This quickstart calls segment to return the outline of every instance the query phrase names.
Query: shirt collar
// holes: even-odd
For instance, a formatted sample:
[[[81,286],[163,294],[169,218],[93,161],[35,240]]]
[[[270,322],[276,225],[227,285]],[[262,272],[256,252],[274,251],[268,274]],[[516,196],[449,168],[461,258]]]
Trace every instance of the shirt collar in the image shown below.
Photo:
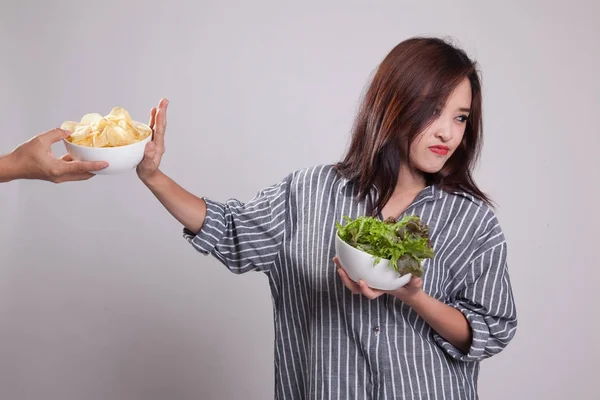
[[[440,188],[437,184],[433,184],[426,187],[418,194],[413,203],[413,204],[420,203],[424,201],[434,200],[438,200],[442,198],[444,194],[444,190]],[[341,184],[340,188],[343,190],[346,189],[349,184],[353,181],[342,176],[340,180]],[[372,193],[376,196],[380,195],[376,185],[372,185]]]

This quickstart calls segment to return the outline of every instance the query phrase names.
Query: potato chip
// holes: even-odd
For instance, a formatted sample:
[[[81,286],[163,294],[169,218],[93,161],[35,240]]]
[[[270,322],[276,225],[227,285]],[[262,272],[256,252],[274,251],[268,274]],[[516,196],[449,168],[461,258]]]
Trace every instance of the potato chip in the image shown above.
[[[100,132],[102,132],[108,125],[109,127],[109,122],[107,119],[103,118],[104,119],[100,120],[96,126],[96,130]]]
[[[76,128],[76,130],[70,136],[74,139],[83,139],[85,138],[92,133],[92,129],[90,126],[84,125]]]
[[[107,126],[105,130],[96,132],[92,137],[92,147],[107,147],[109,144],[105,131],[111,128]]]
[[[130,143],[134,141],[133,135],[121,127],[119,126],[115,126],[108,129],[106,133],[106,137],[110,146],[121,146]]]
[[[132,121],[130,114],[124,108],[118,107],[114,107],[111,111],[106,117],[107,119]]]
[[[144,138],[152,134],[152,129],[148,126],[142,123],[138,123],[134,124],[134,127],[137,131],[140,138]]]
[[[79,144],[90,147],[92,147],[93,143],[93,136],[86,136]]]
[[[104,118],[101,114],[95,113],[90,113],[84,115],[81,120],[80,123],[86,125],[96,125]]]
[[[137,121],[133,121],[128,111],[120,107],[114,107],[108,115],[104,116],[97,113],[90,113],[86,114],[82,117],[80,122],[67,121],[62,124],[60,128],[70,131],[71,135],[66,139],[75,144],[92,147],[114,147],[128,145],[144,139],[152,134],[152,129],[148,126]]]
[[[66,121],[61,125],[61,129],[69,131],[72,133],[75,132],[75,128],[78,123],[74,121]]]

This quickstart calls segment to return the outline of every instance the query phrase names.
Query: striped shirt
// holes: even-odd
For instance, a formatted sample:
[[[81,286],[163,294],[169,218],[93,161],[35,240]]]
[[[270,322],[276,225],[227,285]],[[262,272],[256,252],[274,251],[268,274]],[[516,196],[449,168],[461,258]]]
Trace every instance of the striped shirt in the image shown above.
[[[367,201],[357,201],[357,184],[340,176],[332,165],[322,165],[293,172],[280,182],[262,190],[247,203],[232,199],[222,203],[205,198],[208,209],[204,226],[196,235],[185,228],[183,235],[199,253],[214,256],[235,274],[261,270],[268,277],[274,308],[275,343],[275,399],[477,399],[477,383],[480,361],[502,351],[515,335],[517,323],[515,306],[507,268],[507,245],[498,221],[492,210],[473,196],[463,193],[447,193],[435,185],[425,188],[404,213],[419,216],[430,228],[430,237],[436,256],[424,261],[423,290],[431,296],[461,311],[469,321],[473,334],[472,344],[466,355],[441,337],[411,308],[386,293],[373,301],[361,295],[353,295],[340,280],[333,262],[335,222],[342,222],[344,216],[355,218],[367,212]],[[370,198],[375,199],[378,191],[373,188]]]

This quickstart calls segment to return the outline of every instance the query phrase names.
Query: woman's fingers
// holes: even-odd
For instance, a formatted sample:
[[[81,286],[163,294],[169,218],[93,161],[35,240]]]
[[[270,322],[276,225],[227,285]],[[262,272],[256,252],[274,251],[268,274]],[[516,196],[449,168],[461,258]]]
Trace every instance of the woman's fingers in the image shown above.
[[[342,267],[337,257],[334,257],[334,262],[336,265],[338,274],[340,277],[345,286],[354,294],[360,294],[361,292],[359,287],[357,283],[351,280],[347,274]]]
[[[155,120],[157,110],[156,107],[153,107],[151,110],[149,124],[148,126],[153,130],[154,130]]]
[[[364,281],[360,280],[359,283],[359,287],[362,294],[368,298],[372,300],[384,294],[384,292],[382,291],[370,288]]]
[[[423,286],[423,282],[421,277],[418,277],[412,276],[410,282],[409,280],[408,286],[414,288],[418,289],[422,287]]]
[[[347,288],[354,294],[359,294],[362,292],[361,291],[358,285],[350,279],[344,270],[340,268],[338,268],[338,273],[342,281]]]
[[[147,169],[152,168],[156,154],[156,146],[154,142],[151,141],[147,143],[145,148],[144,157],[141,162],[141,166]]]
[[[374,299],[380,296],[386,292],[370,288],[364,281],[360,280],[358,283],[353,281],[348,275],[342,267],[338,257],[334,257],[334,262],[337,267],[337,271],[342,281],[347,288],[354,294],[362,294],[370,299]]]
[[[161,99],[158,108],[156,112],[155,122],[154,137],[153,141],[154,141],[156,145],[157,151],[160,154],[164,153],[164,138],[166,129],[167,119],[167,109],[169,103],[167,99]]]

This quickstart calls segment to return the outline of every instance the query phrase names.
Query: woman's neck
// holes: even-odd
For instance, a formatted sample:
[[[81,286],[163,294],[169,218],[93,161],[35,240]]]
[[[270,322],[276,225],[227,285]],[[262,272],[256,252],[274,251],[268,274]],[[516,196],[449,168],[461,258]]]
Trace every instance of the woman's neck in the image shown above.
[[[426,180],[422,175],[408,167],[402,166],[400,168],[397,182],[391,197],[381,210],[384,219],[389,218],[397,219],[400,215],[404,213],[417,196],[426,186]]]
[[[407,166],[403,164],[400,167],[399,171],[398,178],[394,191],[394,195],[398,194],[409,195],[414,195],[415,196],[423,190],[426,186],[426,182],[425,178],[422,174]]]

